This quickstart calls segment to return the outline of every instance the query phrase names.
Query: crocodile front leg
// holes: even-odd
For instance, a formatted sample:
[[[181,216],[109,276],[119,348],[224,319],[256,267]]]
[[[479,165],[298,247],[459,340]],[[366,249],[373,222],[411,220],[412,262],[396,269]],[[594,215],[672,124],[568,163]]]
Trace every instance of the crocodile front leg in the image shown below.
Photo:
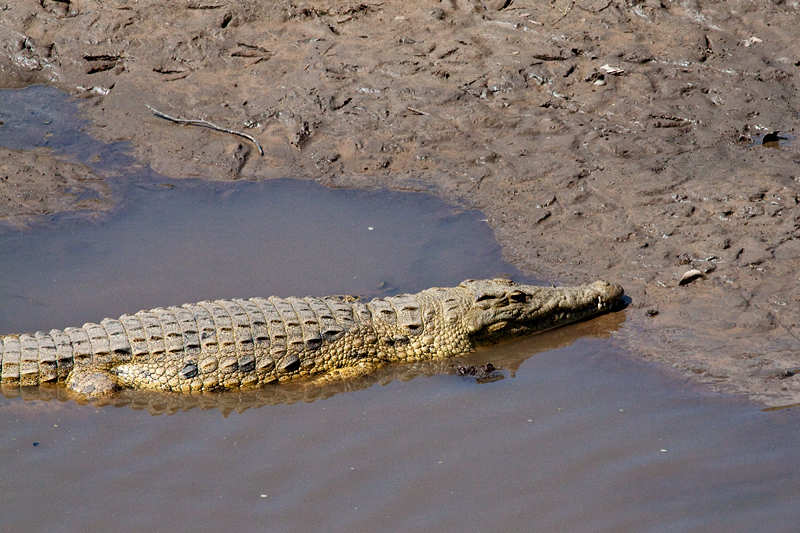
[[[86,396],[100,396],[110,394],[123,388],[120,384],[118,379],[111,371],[90,367],[75,367],[68,375],[66,382],[67,389],[75,393]]]

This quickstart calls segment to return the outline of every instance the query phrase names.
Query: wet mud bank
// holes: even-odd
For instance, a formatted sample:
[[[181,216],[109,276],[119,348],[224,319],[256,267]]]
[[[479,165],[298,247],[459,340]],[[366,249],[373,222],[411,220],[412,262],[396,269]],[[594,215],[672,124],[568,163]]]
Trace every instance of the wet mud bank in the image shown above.
[[[334,187],[427,191],[466,207],[482,209],[504,249],[505,258],[527,273],[568,284],[603,277],[623,285],[632,299],[620,337],[641,357],[665,363],[720,390],[747,394],[757,401],[775,406],[800,401],[799,244],[800,153],[790,138],[800,118],[796,79],[800,65],[796,4],[764,2],[473,1],[348,3],[344,2],[139,2],[83,0],[35,3],[11,0],[0,10],[0,84],[7,88],[47,82],[79,98],[90,134],[105,142],[130,141],[138,159],[172,179],[188,177],[225,181],[300,176]],[[26,166],[39,170],[18,171],[30,180],[13,188],[0,182],[0,194],[11,199],[30,189],[26,201],[2,203],[4,217],[74,208],[79,201],[49,182],[45,164],[25,162],[29,154],[6,153],[2,178]],[[254,137],[265,150],[263,157],[249,139],[208,128],[180,125],[154,115],[147,105],[178,119],[200,119]],[[105,208],[109,195],[97,184],[91,197]],[[752,142],[774,131],[790,142]],[[699,271],[690,283],[679,283],[689,270]]]

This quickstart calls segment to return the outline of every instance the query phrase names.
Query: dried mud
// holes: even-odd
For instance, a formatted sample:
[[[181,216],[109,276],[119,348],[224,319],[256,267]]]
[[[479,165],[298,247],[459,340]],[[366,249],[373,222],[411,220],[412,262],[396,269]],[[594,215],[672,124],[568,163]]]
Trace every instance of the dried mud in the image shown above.
[[[329,186],[429,191],[456,203],[484,210],[510,262],[533,274],[570,283],[601,277],[623,284],[632,300],[621,336],[642,357],[667,363],[723,391],[745,393],[769,406],[800,402],[800,289],[797,282],[800,253],[800,156],[796,143],[752,144],[757,135],[775,131],[791,134],[800,116],[795,78],[800,67],[799,2],[672,2],[599,0],[366,2],[189,0],[168,3],[151,0],[7,0],[0,8],[0,86],[15,87],[46,82],[81,97],[91,134],[104,141],[132,140],[138,158],[169,177],[204,177],[215,180],[260,179],[289,176],[314,179]],[[205,120],[254,136],[266,150],[263,158],[246,139],[204,128],[178,125],[152,115],[147,105],[174,117]],[[32,190],[50,179],[42,166],[30,174]],[[698,268],[706,275],[679,286],[684,272]],[[53,210],[61,208],[58,189],[47,189]],[[15,152],[2,155],[9,163],[30,156]],[[13,202],[0,206],[3,216],[15,216]]]

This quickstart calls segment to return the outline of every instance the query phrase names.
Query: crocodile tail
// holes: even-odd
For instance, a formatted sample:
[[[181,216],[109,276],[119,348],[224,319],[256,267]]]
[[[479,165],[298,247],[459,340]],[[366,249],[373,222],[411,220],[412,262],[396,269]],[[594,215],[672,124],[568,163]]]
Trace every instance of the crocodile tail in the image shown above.
[[[74,366],[94,364],[100,365],[123,362],[131,357],[130,345],[120,322],[116,320],[106,319],[99,324],[88,323],[80,328],[70,327],[63,330],[54,329],[48,332],[38,331],[32,334],[8,335],[0,338],[0,383],[28,386],[64,381]]]
[[[337,341],[354,323],[352,304],[336,297],[272,299],[263,298],[209,301],[166,308],[158,308],[82,326],[29,334],[0,336],[0,382],[10,385],[27,386],[66,381],[72,370],[84,367],[102,371],[127,363],[144,363],[163,364],[166,360],[186,364],[186,372],[220,369],[221,374],[231,371],[269,373],[275,370],[276,375],[294,371],[302,352],[317,350],[323,343]]]
[[[8,335],[0,338],[0,379],[2,383],[30,386],[51,382],[55,382],[65,377],[73,365],[73,351],[68,336],[64,341],[65,333],[59,330],[52,330],[50,333],[39,331],[34,334]]]

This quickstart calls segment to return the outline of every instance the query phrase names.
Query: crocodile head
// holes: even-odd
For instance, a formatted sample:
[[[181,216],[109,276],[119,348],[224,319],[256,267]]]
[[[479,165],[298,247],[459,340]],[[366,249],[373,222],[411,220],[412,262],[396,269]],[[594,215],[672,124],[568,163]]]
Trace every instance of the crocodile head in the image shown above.
[[[478,344],[494,343],[507,338],[540,332],[585,319],[611,310],[620,300],[624,293],[622,286],[602,281],[576,287],[543,287],[518,284],[502,279],[476,281],[468,279],[459,286],[467,291],[470,306],[463,317],[470,337]]]

